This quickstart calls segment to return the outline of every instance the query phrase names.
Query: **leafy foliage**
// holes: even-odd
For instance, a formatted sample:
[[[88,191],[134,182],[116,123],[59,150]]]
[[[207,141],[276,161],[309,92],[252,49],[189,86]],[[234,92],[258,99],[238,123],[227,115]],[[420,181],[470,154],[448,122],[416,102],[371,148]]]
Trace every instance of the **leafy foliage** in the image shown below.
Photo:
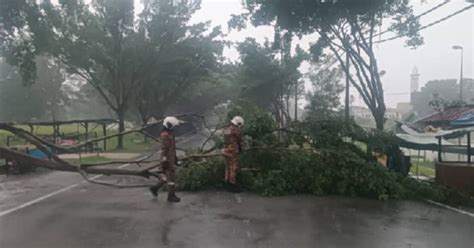
[[[276,127],[275,122],[271,115],[267,112],[261,109],[250,103],[242,101],[238,103],[241,105],[236,105],[232,108],[230,110],[227,115],[229,120],[236,116],[242,116],[245,121],[244,129],[244,133],[249,136],[256,139],[260,138],[262,134],[268,133],[274,131]]]
[[[468,195],[441,186],[422,183],[410,178],[406,178],[395,172],[390,172],[373,157],[347,141],[347,137],[367,143],[376,152],[389,152],[397,147],[397,141],[393,134],[377,130],[368,132],[356,126],[349,128],[342,128],[343,121],[337,118],[321,120],[309,117],[304,123],[292,128],[293,142],[299,138],[300,142],[296,142],[285,146],[276,139],[267,145],[277,147],[266,149],[254,149],[244,152],[240,157],[241,167],[251,168],[256,171],[243,171],[239,173],[238,180],[246,190],[269,196],[274,196],[300,193],[322,195],[340,195],[366,197],[383,200],[396,199],[430,199],[442,202],[474,206],[474,199]],[[187,189],[196,189],[219,186],[218,178],[222,176],[217,168],[222,168],[222,164],[215,165],[216,161],[212,160],[208,164],[190,165],[185,171],[181,179]],[[251,122],[252,130],[267,130],[267,122]],[[251,112],[240,108],[234,108],[230,114]],[[262,136],[252,136],[256,144],[261,142]]]
[[[383,88],[380,71],[375,56],[373,45],[377,42],[373,40],[377,33],[376,28],[381,26],[382,21],[391,23],[389,30],[408,38],[406,44],[412,47],[420,46],[423,41],[417,30],[420,26],[418,19],[414,17],[413,11],[408,1],[384,1],[374,0],[358,2],[349,0],[329,1],[317,1],[305,0],[296,2],[283,0],[268,1],[260,0],[247,0],[244,5],[248,11],[238,17],[234,16],[228,24],[241,28],[245,19],[250,19],[253,25],[270,25],[275,26],[275,31],[286,30],[291,34],[301,36],[315,33],[319,35],[318,41],[313,44],[311,48],[312,57],[318,60],[327,48],[335,56],[350,82],[357,90],[372,113],[377,124],[377,128],[382,130],[384,125],[385,106]],[[351,64],[351,68],[346,67],[346,59],[341,54],[345,53]]]
[[[340,79],[342,75],[342,70],[338,68],[330,69],[320,69],[313,65],[313,67],[308,74],[309,79],[312,84],[314,92],[307,94],[307,100],[309,101],[309,105],[307,108],[311,115],[319,115],[321,116],[333,113],[340,105],[340,94],[343,92],[344,88],[340,83]]]
[[[199,163],[193,162],[188,164],[184,167],[179,168],[177,171],[177,183],[180,189],[193,191],[206,189],[211,187],[215,187],[221,184],[222,178],[224,174],[225,166],[223,159],[212,159],[204,163]]]
[[[383,167],[374,163],[370,163],[361,158],[351,151],[344,149],[336,150],[324,150],[317,154],[286,154],[279,162],[275,169],[264,171],[256,177],[255,182],[254,189],[259,192],[265,195],[281,195],[291,193],[308,193],[321,195],[326,194],[331,194],[368,197],[380,199],[398,198],[401,191],[400,186],[396,182],[397,175],[386,171]]]
[[[25,0],[14,6],[6,6],[21,13],[19,21],[12,23],[2,18],[0,24],[10,28],[0,34],[1,39],[6,40],[4,53],[10,63],[20,66],[20,72],[31,82],[35,78],[29,76],[34,69],[26,66],[34,55],[45,54],[54,58],[65,66],[69,73],[76,75],[94,87],[107,104],[115,113],[120,121],[119,132],[124,130],[125,113],[135,106],[145,120],[156,110],[157,114],[163,113],[164,109],[181,96],[186,88],[195,83],[201,82],[218,63],[224,45],[217,38],[221,33],[219,27],[209,31],[209,23],[188,24],[191,17],[200,5],[200,1],[165,1],[149,0],[143,1],[144,11],[135,19],[134,0],[115,0],[93,1],[89,4],[84,1],[59,1],[59,4],[53,4],[49,1],[29,1]],[[120,148],[122,140],[120,135],[118,144]],[[23,53],[16,53],[17,49]]]
[[[231,63],[218,66],[215,71],[211,72],[210,75],[201,82],[192,84],[190,88],[184,91],[182,96],[176,100],[172,106],[167,109],[169,113],[191,113],[205,114],[213,111],[218,106],[238,98],[240,88],[238,84],[235,83],[235,78],[238,71],[238,65]]]
[[[428,81],[420,91],[412,93],[412,103],[414,112],[420,117],[426,116],[436,111],[438,111],[450,106],[458,106],[464,104],[474,103],[474,99],[470,99],[469,96],[474,96],[474,81],[471,79],[463,79],[463,95],[466,97],[464,102],[459,102],[459,85],[455,79],[447,79],[445,80],[436,80]]]
[[[289,110],[289,99],[294,96],[295,88],[302,76],[298,69],[301,64],[306,58],[306,53],[297,46],[295,55],[291,55],[291,36],[284,36],[283,41],[271,43],[267,41],[262,45],[256,42],[256,40],[248,38],[243,42],[238,45],[241,61],[238,76],[236,78],[237,84],[241,86],[240,98],[251,102],[263,109],[267,110],[274,116],[278,123],[287,123],[290,121]],[[302,92],[302,87],[297,89]],[[300,91],[298,95],[302,95]]]
[[[39,57],[34,61],[38,69],[37,74],[37,83],[32,85],[26,84],[22,84],[21,76],[16,67],[10,66],[4,62],[0,61],[0,119],[6,122],[21,121],[44,120],[54,120],[63,119],[65,115],[65,109],[69,104],[72,98],[75,94],[71,91],[67,91],[64,85],[66,78],[63,67],[49,59],[45,57]]]

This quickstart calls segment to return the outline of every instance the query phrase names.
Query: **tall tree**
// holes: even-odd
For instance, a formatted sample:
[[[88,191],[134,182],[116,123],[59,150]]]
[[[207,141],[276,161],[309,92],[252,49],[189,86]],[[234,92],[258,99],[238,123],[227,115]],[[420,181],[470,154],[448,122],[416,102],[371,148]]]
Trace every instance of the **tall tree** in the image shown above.
[[[196,84],[188,89],[186,93],[167,111],[185,113],[197,113],[203,115],[213,110],[217,106],[237,98],[239,93],[239,85],[236,83],[235,78],[238,72],[238,66],[233,63],[223,64],[213,72],[199,84]]]
[[[240,53],[241,64],[237,80],[242,87],[241,94],[241,98],[248,100],[254,103],[258,106],[271,112],[276,119],[278,123],[283,124],[291,120],[289,113],[289,98],[295,94],[292,94],[296,82],[298,82],[302,76],[298,69],[302,62],[306,57],[304,52],[298,46],[296,52],[293,56],[285,52],[278,46],[267,41],[262,46],[253,39],[249,38],[247,40],[239,44],[238,49]]]
[[[9,65],[5,62],[0,60],[0,119],[5,122],[16,121],[47,120],[57,120],[62,118],[65,113],[65,109],[69,104],[69,98],[70,92],[66,92],[64,88],[65,78],[65,74],[64,70],[61,66],[50,59],[43,57],[37,57],[34,62],[38,68],[37,74],[37,82],[32,85],[26,85],[22,84],[22,80],[17,68]]]
[[[218,28],[207,34],[207,24],[203,23],[188,25],[191,16],[200,7],[200,1],[188,0],[175,1],[169,0],[144,0],[144,11],[135,19],[134,0],[96,0],[87,5],[84,1],[59,1],[58,6],[47,0],[36,6],[40,11],[33,11],[35,16],[40,16],[33,25],[27,22],[18,24],[29,27],[25,30],[39,41],[28,43],[33,45],[35,53],[48,53],[66,66],[69,72],[79,76],[89,84],[94,87],[107,104],[115,113],[119,121],[119,132],[124,130],[125,113],[131,109],[132,100],[147,89],[158,89],[165,100],[169,96],[175,97],[193,81],[193,77],[207,72],[210,66],[215,64],[222,50],[222,46],[215,39],[220,33]],[[25,41],[24,37],[20,37],[14,32],[9,32],[11,40]],[[13,41],[8,48],[12,51],[20,49]],[[122,136],[118,136],[118,149],[123,147]],[[149,83],[155,83],[154,87],[145,87]],[[14,58],[18,58],[17,54],[9,53]],[[29,1],[26,6],[35,5]]]
[[[411,104],[415,113],[418,117],[424,117],[436,111],[436,108],[442,108],[446,105],[452,104],[457,102],[459,105],[459,85],[456,79],[447,79],[443,80],[433,80],[429,81],[423,86],[419,92],[412,93],[411,98]],[[463,94],[467,96],[464,102],[466,104],[474,104],[474,79],[463,79]]]
[[[296,1],[277,0],[273,1],[257,0],[246,0],[245,6],[249,12],[233,18],[232,23],[240,26],[248,16],[254,25],[273,25],[280,29],[288,30],[298,35],[311,34],[315,33],[319,35],[318,41],[313,44],[311,50],[315,58],[320,56],[326,48],[332,52],[339,62],[350,82],[357,90],[373,114],[378,129],[383,129],[384,123],[385,105],[383,87],[374,50],[375,38],[379,32],[375,30],[380,27],[383,21],[391,23],[390,30],[402,36],[408,36],[407,45],[416,46],[421,44],[422,40],[416,31],[419,26],[418,19],[414,17],[412,9],[407,1],[379,0],[371,0],[357,1],[349,0],[327,1],[316,1],[308,0]],[[347,54],[353,69],[347,68],[343,53]]]
[[[312,65],[312,67],[309,71],[307,76],[311,83],[313,91],[307,94],[307,100],[310,104],[306,107],[310,115],[324,116],[335,112],[340,105],[340,96],[344,89],[344,87],[340,81],[342,77],[342,69],[338,68],[327,68],[325,62],[322,67],[321,64]],[[331,60],[326,62],[332,63]]]

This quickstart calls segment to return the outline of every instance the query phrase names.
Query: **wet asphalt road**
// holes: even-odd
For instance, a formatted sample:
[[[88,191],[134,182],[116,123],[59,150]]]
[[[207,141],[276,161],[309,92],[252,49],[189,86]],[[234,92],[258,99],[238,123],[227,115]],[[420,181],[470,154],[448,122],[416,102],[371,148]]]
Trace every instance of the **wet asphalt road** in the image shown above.
[[[0,248],[43,247],[55,248],[64,247],[235,247],[401,247],[454,247],[470,248],[474,247],[474,218],[428,204],[403,201],[384,202],[354,198],[301,196],[267,198],[245,193],[236,195],[224,192],[180,193],[183,200],[180,204],[171,204],[164,201],[165,194],[154,200],[145,189],[116,189],[90,184],[82,184],[73,188],[32,205],[0,217]]]
[[[145,247],[216,247],[345,247],[358,248],[379,247],[474,248],[474,218],[423,202],[395,201],[385,202],[355,198],[335,197],[298,196],[267,198],[245,193],[239,194],[212,191],[195,193],[181,192],[182,202],[178,204],[166,203],[164,192],[156,200],[144,189],[118,189],[84,183],[81,177],[73,173],[52,172],[0,180],[0,248],[67,248],[83,247],[92,248],[112,247],[116,248]]]

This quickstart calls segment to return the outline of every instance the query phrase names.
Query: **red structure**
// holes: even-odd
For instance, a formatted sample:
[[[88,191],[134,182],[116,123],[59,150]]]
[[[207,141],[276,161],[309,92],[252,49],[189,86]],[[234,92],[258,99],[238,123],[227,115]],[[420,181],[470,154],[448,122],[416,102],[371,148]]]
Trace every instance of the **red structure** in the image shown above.
[[[465,164],[448,163],[444,163],[438,162],[436,165],[436,177],[435,181],[440,184],[455,188],[472,193],[474,193],[474,166],[468,166]]]

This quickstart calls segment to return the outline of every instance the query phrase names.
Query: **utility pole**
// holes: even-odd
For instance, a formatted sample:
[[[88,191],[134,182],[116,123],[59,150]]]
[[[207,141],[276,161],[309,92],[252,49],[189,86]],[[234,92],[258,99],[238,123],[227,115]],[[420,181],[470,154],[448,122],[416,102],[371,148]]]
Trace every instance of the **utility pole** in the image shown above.
[[[350,88],[349,79],[349,74],[350,73],[346,73],[346,77],[345,94],[345,120],[347,128],[349,124],[350,112],[350,103],[349,86]],[[349,65],[350,67],[349,59],[349,55],[346,51],[346,67],[348,72],[349,72]]]
[[[294,108],[295,113],[294,117],[294,121],[297,122],[298,118],[297,116],[298,110],[298,82],[296,79],[295,84],[295,110]]]
[[[462,92],[463,88],[463,47],[458,45],[456,45],[452,47],[454,50],[461,50],[461,61],[460,78],[460,95],[459,93],[460,104],[462,104],[463,96]],[[461,147],[462,143],[462,138],[459,138],[458,141],[458,143]],[[458,154],[458,160],[462,159],[461,158],[461,154]],[[469,155],[469,149],[468,151],[468,157]]]
[[[461,61],[460,78],[460,100],[462,103],[463,97],[463,92],[462,94],[463,88],[463,47],[458,45],[456,45],[452,47],[454,50],[461,50]]]

